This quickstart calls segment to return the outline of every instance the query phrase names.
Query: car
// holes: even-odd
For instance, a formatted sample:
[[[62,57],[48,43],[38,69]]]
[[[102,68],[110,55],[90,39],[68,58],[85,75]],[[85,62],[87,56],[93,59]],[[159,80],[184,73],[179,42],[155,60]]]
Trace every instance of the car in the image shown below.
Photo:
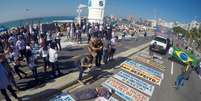
[[[166,54],[166,53],[169,49],[170,45],[171,47],[170,40],[171,39],[161,36],[156,36],[151,42],[149,47],[151,52],[152,51],[153,51],[161,53]]]

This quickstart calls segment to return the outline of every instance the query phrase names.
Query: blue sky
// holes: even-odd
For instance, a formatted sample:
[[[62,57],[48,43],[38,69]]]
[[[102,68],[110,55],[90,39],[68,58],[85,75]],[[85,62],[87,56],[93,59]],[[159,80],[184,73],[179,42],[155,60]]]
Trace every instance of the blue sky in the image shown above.
[[[106,0],[106,9],[105,14],[108,15],[113,15],[125,17],[132,15],[138,16],[144,18],[154,18],[154,14],[158,17],[160,17],[166,20],[171,21],[189,22],[195,18],[200,21],[201,21],[201,0]],[[79,0],[0,0],[0,22],[2,22],[20,19],[33,17],[50,16],[71,16],[76,15],[76,9]],[[87,4],[87,0],[80,0],[81,3]],[[31,9],[27,12],[26,9]]]

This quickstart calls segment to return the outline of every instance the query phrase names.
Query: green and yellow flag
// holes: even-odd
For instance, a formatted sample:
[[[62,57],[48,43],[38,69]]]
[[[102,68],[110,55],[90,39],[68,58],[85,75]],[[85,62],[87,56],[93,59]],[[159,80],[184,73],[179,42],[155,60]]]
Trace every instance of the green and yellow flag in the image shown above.
[[[176,60],[180,61],[185,64],[189,64],[187,63],[192,62],[192,63],[195,67],[197,64],[197,60],[193,54],[189,51],[186,51],[183,49],[175,47],[173,47],[174,51],[173,49],[173,54],[172,55]]]

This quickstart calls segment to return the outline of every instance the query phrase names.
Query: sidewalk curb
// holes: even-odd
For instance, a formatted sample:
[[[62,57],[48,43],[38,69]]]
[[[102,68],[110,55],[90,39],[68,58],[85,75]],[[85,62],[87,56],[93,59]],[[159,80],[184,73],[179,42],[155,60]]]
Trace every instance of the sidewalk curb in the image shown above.
[[[48,84],[45,84],[45,86],[50,86],[46,88],[41,88],[41,89],[43,89],[44,90],[38,91],[36,90],[35,92],[37,93],[29,94],[25,92],[33,92],[31,91],[23,91],[18,93],[19,96],[27,98],[26,97],[27,95],[29,99],[28,100],[32,99],[36,99],[34,100],[47,97],[54,95],[54,94],[60,92],[58,91],[62,91],[62,90],[71,86],[77,83],[77,81],[75,80],[77,80],[75,76],[75,79],[70,81],[69,79],[70,82],[67,82],[69,77],[77,75],[78,77],[78,72],[72,72],[74,73],[70,73],[61,77],[54,79],[55,82],[54,83],[56,82],[61,85],[56,87],[56,85],[52,83]],[[142,45],[138,46],[134,48],[132,48],[126,51],[120,53],[114,56],[114,58],[123,57],[128,57],[134,54],[135,54],[140,51],[148,47],[150,42],[149,42],[147,43],[146,43]],[[53,89],[56,91],[44,92],[47,90],[51,90]],[[39,90],[40,88],[35,88]],[[66,80],[66,84],[65,82]]]

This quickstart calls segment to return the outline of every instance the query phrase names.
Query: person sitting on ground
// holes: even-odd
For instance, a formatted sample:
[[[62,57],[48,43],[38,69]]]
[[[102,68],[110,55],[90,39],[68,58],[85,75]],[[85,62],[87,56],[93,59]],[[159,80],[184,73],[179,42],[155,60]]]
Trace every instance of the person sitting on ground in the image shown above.
[[[93,56],[91,54],[87,54],[89,55],[85,55],[79,62],[81,63],[79,63],[80,65],[78,67],[80,72],[79,75],[78,82],[82,84],[84,83],[81,82],[83,75],[84,71],[87,69],[88,69],[92,68],[93,64]]]
[[[87,88],[75,93],[74,96],[75,94],[76,100],[76,101],[80,101],[93,99],[99,97],[103,97],[107,99],[111,98],[109,97],[115,92],[112,90],[108,90],[107,88],[103,87],[97,87],[95,88]]]

